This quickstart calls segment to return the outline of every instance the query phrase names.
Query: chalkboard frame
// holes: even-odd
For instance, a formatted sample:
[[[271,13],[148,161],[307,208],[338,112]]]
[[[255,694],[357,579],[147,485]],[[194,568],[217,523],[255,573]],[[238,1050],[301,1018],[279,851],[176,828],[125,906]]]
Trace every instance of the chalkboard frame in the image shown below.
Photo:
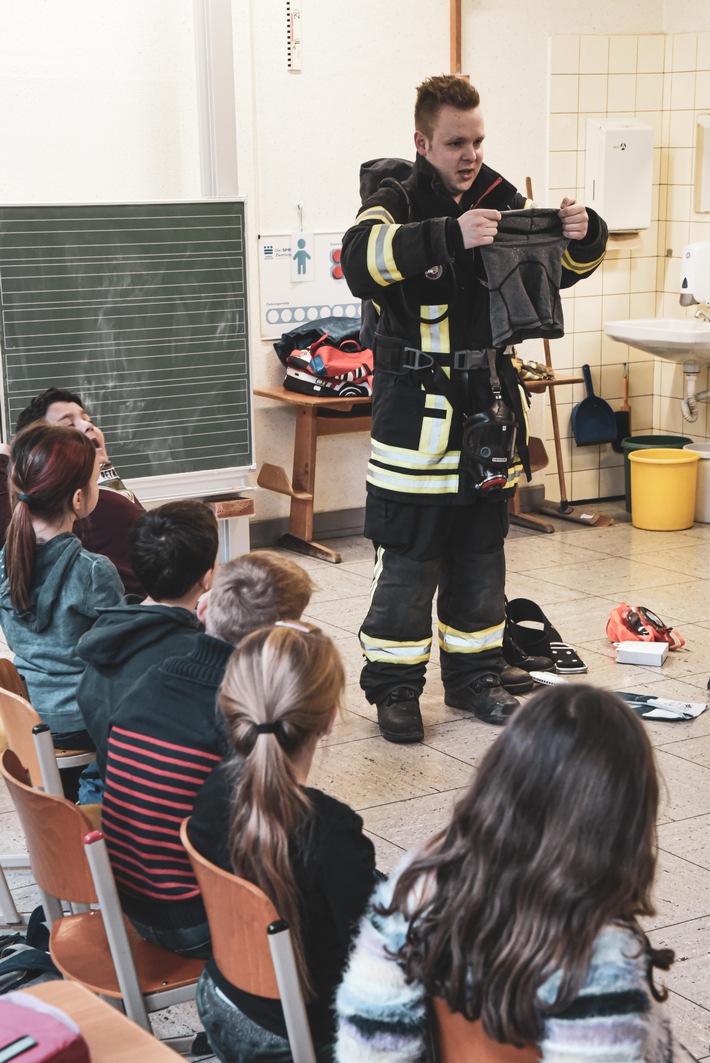
[[[77,391],[107,436],[107,449],[126,480],[145,502],[178,497],[199,497],[241,490],[255,466],[251,374],[251,316],[249,310],[246,196],[175,200],[155,200],[126,203],[0,204],[0,336],[3,439],[9,440],[17,413],[34,394],[51,384]],[[137,399],[157,401],[162,383],[174,406],[178,388],[183,387],[178,406],[162,421],[153,421],[152,452],[140,451],[140,442],[132,439],[138,473],[120,456],[126,449],[114,428],[131,422],[124,409]],[[96,377],[112,378],[117,345],[101,345],[108,306],[120,324],[110,335],[121,337],[121,322],[133,313],[130,357],[126,355],[121,400],[105,382],[96,401],[97,388],[86,374],[90,365]],[[172,428],[184,434],[168,438],[183,468],[177,472],[153,471],[156,464],[173,464],[170,448],[162,455],[155,425],[170,423],[169,416],[188,418]],[[20,260],[10,234],[32,219],[50,226],[30,245],[36,256]],[[40,294],[39,301],[23,303],[24,291],[12,302],[9,280],[22,261],[30,299]],[[215,278],[214,290],[205,291],[198,270],[183,283],[203,254],[211,269],[201,271]],[[149,263],[141,273],[140,301],[126,263]],[[139,227],[149,217],[156,237],[121,239]],[[130,276],[102,302],[105,274],[113,278]],[[211,399],[217,394],[223,415],[212,416],[201,390]],[[98,227],[108,219],[121,235],[120,244]],[[87,343],[75,342],[83,327],[77,307],[87,313]],[[190,434],[197,423],[211,446],[200,446]],[[69,222],[77,227],[66,238],[50,225]],[[181,228],[192,235],[183,244],[169,238]],[[172,275],[163,283],[160,263],[169,260]],[[53,279],[66,267],[66,276],[44,282],[48,261]],[[210,447],[219,452],[219,461],[201,455]],[[75,280],[78,259],[84,282],[89,275],[91,284]],[[139,383],[139,374],[155,376],[152,383]],[[175,323],[200,334],[200,343]],[[226,221],[207,227],[225,211]],[[84,372],[72,372],[74,356]],[[122,402],[121,419],[110,416]],[[49,320],[57,334],[42,331]],[[231,461],[232,438],[239,461]],[[39,348],[33,339],[33,328],[42,341]],[[208,362],[195,363],[197,350]],[[148,254],[147,239],[157,241]],[[171,231],[172,217],[181,219]],[[99,292],[84,298],[83,291]],[[66,361],[51,360],[56,353]]]

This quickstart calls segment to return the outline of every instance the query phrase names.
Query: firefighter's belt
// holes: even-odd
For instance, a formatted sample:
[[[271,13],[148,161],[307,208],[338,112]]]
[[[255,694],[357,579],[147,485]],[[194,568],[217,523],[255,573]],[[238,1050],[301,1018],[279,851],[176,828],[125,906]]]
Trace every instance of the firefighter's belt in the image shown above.
[[[449,353],[438,353],[434,355],[403,344],[389,344],[376,338],[374,348],[375,353],[374,358],[375,367],[390,372],[402,372],[408,370],[432,370],[437,366],[465,372],[489,367],[488,349],[480,350],[462,350]],[[493,349],[494,357],[497,352]]]

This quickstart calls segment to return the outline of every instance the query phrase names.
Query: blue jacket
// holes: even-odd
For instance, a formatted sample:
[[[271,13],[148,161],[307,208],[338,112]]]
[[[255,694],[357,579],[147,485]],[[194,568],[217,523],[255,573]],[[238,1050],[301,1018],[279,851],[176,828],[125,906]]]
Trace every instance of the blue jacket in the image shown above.
[[[123,586],[115,567],[106,557],[85,551],[77,537],[67,531],[36,547],[34,575],[29,608],[25,611],[17,611],[11,601],[5,562],[5,547],[0,553],[0,623],[9,647],[15,654],[15,665],[25,679],[31,703],[55,735],[83,730],[85,726],[76,701],[76,688],[86,665],[75,652],[78,640],[92,625],[100,610],[118,604],[123,594]]]

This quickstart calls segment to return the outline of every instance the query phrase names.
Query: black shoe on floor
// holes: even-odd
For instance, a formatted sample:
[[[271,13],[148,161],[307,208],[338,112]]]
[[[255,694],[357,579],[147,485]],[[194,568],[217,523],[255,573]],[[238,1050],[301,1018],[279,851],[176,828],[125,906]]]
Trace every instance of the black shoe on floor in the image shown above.
[[[419,704],[419,694],[414,688],[401,686],[391,690],[383,701],[377,704],[378,722],[383,739],[395,743],[412,743],[422,741],[424,736],[423,725]]]
[[[504,634],[502,650],[503,657],[507,665],[527,672],[534,671],[555,671],[555,665],[553,660],[544,656],[528,655],[515,641],[512,637]],[[501,676],[502,685],[509,689],[514,689],[505,682]]]
[[[521,694],[529,692],[535,686],[534,681],[526,670],[521,667],[505,664],[501,670],[499,677],[501,686],[510,693],[515,694]]]
[[[445,691],[445,702],[447,706],[471,711],[480,721],[496,725],[503,725],[519,706],[519,701],[502,687],[499,676],[488,672],[466,686],[458,689]]]

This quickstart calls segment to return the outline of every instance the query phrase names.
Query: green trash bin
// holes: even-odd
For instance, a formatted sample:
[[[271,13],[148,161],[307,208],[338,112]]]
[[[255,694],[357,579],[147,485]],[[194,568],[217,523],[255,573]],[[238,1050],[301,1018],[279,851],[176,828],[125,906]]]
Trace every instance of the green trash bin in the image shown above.
[[[688,444],[694,441],[689,437],[670,435],[640,435],[625,438],[621,444],[624,455],[625,501],[626,512],[631,512],[631,475],[629,457],[629,453],[635,450],[652,448],[675,449],[682,449]]]

